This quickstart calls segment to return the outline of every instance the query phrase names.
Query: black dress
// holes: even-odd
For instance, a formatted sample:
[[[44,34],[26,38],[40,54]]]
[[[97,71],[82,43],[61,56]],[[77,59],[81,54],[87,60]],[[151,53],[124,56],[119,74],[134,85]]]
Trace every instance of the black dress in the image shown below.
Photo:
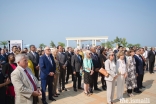
[[[6,87],[0,87],[0,104],[5,104],[6,91]],[[5,78],[3,74],[2,75],[2,70],[0,70],[0,84],[4,83]]]

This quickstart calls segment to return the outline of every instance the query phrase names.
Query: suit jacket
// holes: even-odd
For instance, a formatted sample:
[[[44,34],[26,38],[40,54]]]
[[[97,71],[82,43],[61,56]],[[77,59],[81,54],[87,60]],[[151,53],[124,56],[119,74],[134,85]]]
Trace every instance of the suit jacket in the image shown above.
[[[5,55],[0,55],[0,57],[1,65],[2,65],[6,64],[7,60],[7,56],[4,54]]]
[[[31,104],[33,103],[33,99],[32,92],[33,94],[32,84],[31,82],[24,71],[22,67],[18,66],[16,68],[11,74],[12,84],[13,82],[16,97],[15,98],[15,104]],[[30,72],[32,71],[29,71],[31,74],[33,78],[34,82],[38,88],[39,86],[40,88],[37,78]]]
[[[50,59],[51,57],[52,65],[51,63],[46,55],[45,54],[41,56],[39,60],[40,72],[40,78],[46,80],[46,79],[50,72],[51,72],[55,73],[56,67],[56,65],[53,57],[51,53],[50,55]]]
[[[57,58],[59,62],[59,63],[61,70],[63,65],[67,66],[68,63],[66,54],[62,52],[61,54],[60,51],[57,55]]]
[[[72,57],[71,65],[74,73],[74,70],[76,72],[80,72],[80,68],[82,67],[83,61],[82,56],[80,54],[79,56],[81,59],[81,61],[75,53]]]
[[[68,52],[67,50],[65,53],[66,54],[68,63],[67,66],[71,66],[71,59],[73,54]]]
[[[153,51],[149,51],[148,56],[150,62],[155,62],[155,53],[154,55]]]
[[[27,54],[28,58],[32,61],[34,67],[38,66],[39,61],[39,57],[38,53],[35,52],[36,56],[36,59],[32,52],[30,52]]]
[[[103,62],[104,62],[108,59],[102,54],[101,53],[99,59],[100,57],[100,63],[102,68],[105,68],[105,66]]]
[[[91,58],[92,58],[93,66],[94,66],[94,71],[96,68],[101,68],[100,60],[97,53],[96,53],[95,54],[93,53],[91,54]],[[94,54],[94,55],[93,55]],[[95,55],[95,56],[94,55]]]
[[[9,78],[11,81],[11,74],[14,70],[9,63],[6,63],[2,68],[2,72],[4,76]],[[11,82],[9,85],[9,86],[13,86]],[[16,65],[18,64],[14,63],[15,66],[18,66]]]
[[[105,69],[109,74],[109,76],[104,78],[106,79],[105,80],[109,81],[113,81],[115,76],[117,75],[116,65],[115,65],[114,61],[111,62],[108,58],[105,62]]]
[[[141,57],[139,55],[140,58],[137,57],[139,56],[134,55],[135,60],[136,64],[136,73],[140,74],[144,74],[144,65],[143,60],[140,60]]]

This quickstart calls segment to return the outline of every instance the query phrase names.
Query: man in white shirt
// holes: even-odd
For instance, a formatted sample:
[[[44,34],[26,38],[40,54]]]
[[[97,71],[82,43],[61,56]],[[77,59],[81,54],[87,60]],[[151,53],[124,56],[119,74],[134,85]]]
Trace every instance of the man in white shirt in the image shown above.
[[[148,62],[149,64],[148,56],[148,52],[147,47],[145,47],[145,51],[143,55],[146,60],[146,71],[148,71]]]

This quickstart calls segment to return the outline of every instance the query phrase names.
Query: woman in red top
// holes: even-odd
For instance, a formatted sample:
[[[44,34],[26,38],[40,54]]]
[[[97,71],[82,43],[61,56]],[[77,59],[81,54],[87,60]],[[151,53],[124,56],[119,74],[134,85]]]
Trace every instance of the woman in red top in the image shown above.
[[[6,76],[4,77],[8,77],[11,81],[11,77],[10,77],[12,72],[14,71],[17,66],[16,62],[15,64],[14,61],[15,63],[15,58],[13,54],[10,54],[8,57],[8,63],[5,64],[2,69],[2,73]],[[14,84],[10,83],[7,88],[6,93],[6,94],[15,98],[15,94],[13,85]],[[14,104],[14,103],[13,102],[13,104]]]

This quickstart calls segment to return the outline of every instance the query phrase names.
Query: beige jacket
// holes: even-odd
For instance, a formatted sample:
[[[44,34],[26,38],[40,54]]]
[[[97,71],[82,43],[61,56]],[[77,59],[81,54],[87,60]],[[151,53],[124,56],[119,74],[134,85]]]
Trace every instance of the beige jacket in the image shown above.
[[[33,102],[33,95],[32,97],[33,90],[32,85],[29,79],[24,71],[22,67],[18,66],[17,66],[15,70],[11,73],[11,80],[14,86],[15,94],[15,104],[32,104]],[[38,81],[34,75],[32,74],[33,75],[33,79],[37,87],[40,87]]]

